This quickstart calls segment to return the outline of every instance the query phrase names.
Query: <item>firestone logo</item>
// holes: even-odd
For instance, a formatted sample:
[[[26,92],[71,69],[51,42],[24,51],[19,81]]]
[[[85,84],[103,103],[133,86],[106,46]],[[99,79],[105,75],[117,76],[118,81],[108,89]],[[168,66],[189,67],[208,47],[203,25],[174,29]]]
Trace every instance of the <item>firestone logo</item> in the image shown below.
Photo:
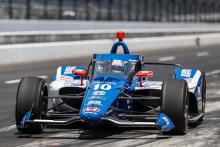
[[[94,90],[93,95],[105,95],[105,92],[103,91],[95,91]]]

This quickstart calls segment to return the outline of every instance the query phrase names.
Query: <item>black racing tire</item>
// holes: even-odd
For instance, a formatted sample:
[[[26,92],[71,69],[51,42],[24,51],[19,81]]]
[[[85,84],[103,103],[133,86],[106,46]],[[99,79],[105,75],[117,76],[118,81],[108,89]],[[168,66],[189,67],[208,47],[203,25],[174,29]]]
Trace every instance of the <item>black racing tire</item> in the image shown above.
[[[187,83],[185,80],[173,79],[174,80],[169,80],[164,82],[163,84],[162,99],[162,113],[163,113],[169,116],[173,122],[175,126],[173,129],[167,132],[163,132],[164,134],[168,134],[183,135],[187,133],[188,125],[188,88]]]
[[[202,116],[198,121],[198,122],[202,122],[204,118],[205,113],[205,109],[206,97],[206,77],[205,72],[201,69],[199,69],[201,72],[203,79],[201,83],[202,85],[200,91],[201,91],[202,101],[202,111],[203,115]]]
[[[35,77],[25,77],[27,78],[22,78],[19,84],[17,92],[16,101],[15,118],[18,131],[24,133],[42,133],[44,127],[40,124],[32,124],[27,125],[24,127],[22,127],[21,122],[24,116],[27,112],[31,110],[31,118],[29,119],[39,119],[43,118],[46,113],[46,111],[48,103],[46,99],[43,99],[44,96],[48,96],[48,87],[46,81],[43,79]]]

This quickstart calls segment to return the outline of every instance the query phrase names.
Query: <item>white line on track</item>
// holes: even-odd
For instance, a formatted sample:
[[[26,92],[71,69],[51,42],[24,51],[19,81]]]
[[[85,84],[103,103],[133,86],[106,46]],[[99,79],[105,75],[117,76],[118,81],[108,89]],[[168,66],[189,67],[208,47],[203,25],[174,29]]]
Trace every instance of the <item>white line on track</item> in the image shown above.
[[[15,80],[11,80],[5,81],[5,84],[14,84],[19,83],[21,79],[13,79]],[[49,77],[45,75],[41,75],[43,76],[36,76],[40,78],[46,79]]]
[[[220,118],[203,118],[206,120],[220,120]]]
[[[10,125],[12,126],[5,127],[0,129],[0,133],[3,132],[9,131],[15,129],[16,127],[16,125]]]
[[[13,80],[5,81],[5,84],[12,84],[19,83],[21,79],[17,79]]]
[[[162,57],[158,58],[159,63],[160,62],[169,61],[175,60],[177,58],[174,56],[168,56],[166,57]]]
[[[220,69],[219,69],[209,72],[206,73],[206,76],[210,76],[215,75],[220,73]]]
[[[203,51],[205,52],[200,52],[196,53],[196,56],[199,57],[208,56],[209,54],[209,52]]]

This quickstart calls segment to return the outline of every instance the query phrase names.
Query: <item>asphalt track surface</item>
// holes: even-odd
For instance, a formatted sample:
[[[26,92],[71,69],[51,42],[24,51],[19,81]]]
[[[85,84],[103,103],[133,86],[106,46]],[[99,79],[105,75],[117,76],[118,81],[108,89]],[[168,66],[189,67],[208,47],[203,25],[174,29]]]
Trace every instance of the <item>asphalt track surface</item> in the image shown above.
[[[141,28],[139,29],[156,28],[170,29],[177,28],[205,28],[219,28],[219,23],[188,23],[182,23],[174,22],[176,23],[168,22],[158,22],[160,23],[154,22],[136,22],[116,21],[81,21],[73,20],[75,21],[67,20],[60,21],[58,20],[0,20],[0,32],[16,32],[37,31],[57,31],[78,30],[85,30],[116,29],[134,29]]]
[[[160,61],[174,63],[179,63],[186,66],[199,66],[203,68],[207,74],[207,95],[206,112],[204,122],[189,128],[187,136],[170,136],[162,135],[158,130],[140,129],[122,129],[109,127],[99,127],[91,129],[74,128],[60,129],[45,129],[43,134],[34,135],[32,134],[20,134],[15,128],[15,118],[14,114],[15,110],[15,97],[19,79],[25,76],[41,76],[45,78],[50,82],[57,66],[63,64],[86,65],[89,63],[90,58],[79,58],[47,62],[36,63],[21,65],[15,65],[6,67],[2,66],[0,70],[0,146],[5,147],[22,146],[29,147],[42,146],[40,147],[49,146],[103,146],[182,146],[205,146],[203,147],[209,146],[214,147],[220,146],[220,46],[209,47],[192,49],[183,49],[180,51],[171,50],[144,52],[143,50],[143,54],[145,57],[145,61],[155,62]]]

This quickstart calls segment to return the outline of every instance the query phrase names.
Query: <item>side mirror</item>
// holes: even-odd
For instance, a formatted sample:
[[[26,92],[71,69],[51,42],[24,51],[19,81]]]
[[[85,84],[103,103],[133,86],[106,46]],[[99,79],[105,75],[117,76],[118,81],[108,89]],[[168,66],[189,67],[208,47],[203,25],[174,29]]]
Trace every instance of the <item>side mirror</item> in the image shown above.
[[[73,74],[81,76],[86,76],[87,72],[85,69],[73,69],[72,72]]]
[[[142,87],[142,77],[149,77],[147,78],[153,77],[153,71],[138,71],[136,75],[136,76],[140,77],[140,87]]]
[[[138,71],[136,75],[136,76],[143,77],[153,77],[153,71]]]
[[[83,76],[86,76],[87,72],[85,69],[73,69],[72,72],[74,74],[80,76],[81,86],[85,85],[83,83]]]

